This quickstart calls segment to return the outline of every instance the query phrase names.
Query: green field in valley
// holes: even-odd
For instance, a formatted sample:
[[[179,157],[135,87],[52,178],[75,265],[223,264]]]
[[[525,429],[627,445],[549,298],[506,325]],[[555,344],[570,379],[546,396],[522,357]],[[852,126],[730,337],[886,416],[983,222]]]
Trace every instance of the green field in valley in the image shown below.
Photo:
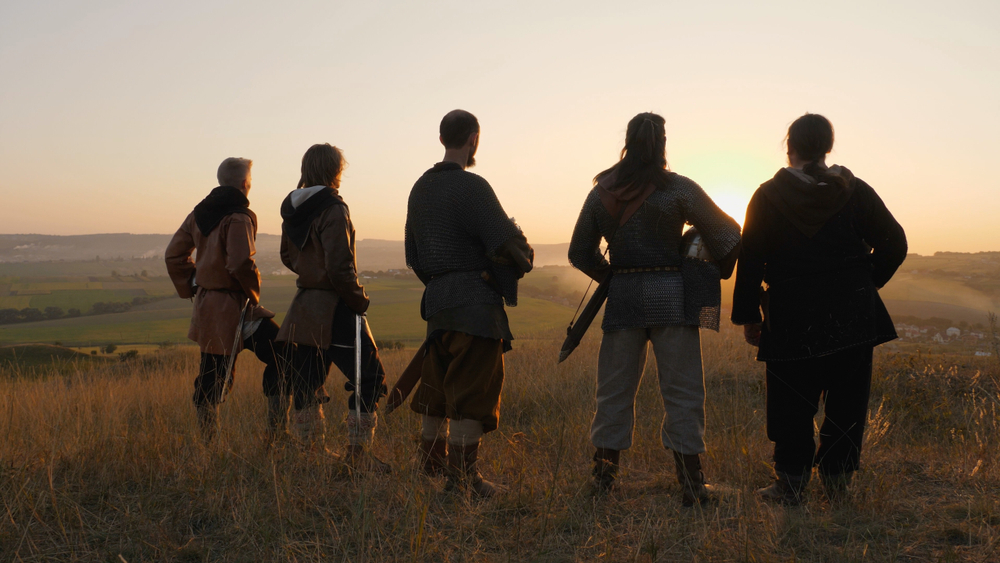
[[[94,315],[17,324],[0,325],[0,344],[41,343],[59,342],[67,346],[94,346],[108,343],[125,344],[155,344],[163,342],[186,344],[192,304],[189,300],[171,298],[140,305],[125,313]],[[376,340],[401,341],[413,347],[423,339],[426,325],[419,317],[419,304],[424,286],[415,278],[408,277],[401,279],[365,279],[365,286],[372,300],[367,316]],[[49,289],[36,282],[34,290],[49,290],[49,294],[31,296],[32,302],[30,306],[43,309],[47,306],[76,307],[85,310],[98,301],[131,301],[136,291],[155,296],[174,291],[165,278],[153,278],[148,281],[134,282],[134,289],[107,289],[103,287],[90,289]],[[517,307],[507,309],[515,336],[525,336],[567,325],[574,308],[549,300],[522,296]],[[277,313],[276,319],[280,324],[296,291],[294,276],[272,276],[263,280],[262,305]]]
[[[0,324],[0,344],[59,342],[71,346],[95,346],[109,343],[126,344],[190,343],[186,338],[191,312],[191,302],[177,298],[166,276],[118,275],[83,275],[79,272],[121,264],[112,262],[56,262],[41,264],[0,264],[0,309],[47,308],[80,309],[85,316],[14,324]],[[946,255],[931,258],[911,255],[891,282],[880,292],[891,314],[922,318],[936,317],[984,325],[987,311],[996,309],[999,297],[989,291],[990,269],[999,267],[995,255]],[[524,338],[567,325],[590,280],[575,269],[563,266],[537,267],[520,282],[519,306],[507,310],[515,337]],[[423,286],[413,275],[382,274],[361,279],[373,301],[367,317],[377,340],[402,342],[412,347],[424,338],[425,325],[418,315]],[[264,275],[261,304],[275,312],[280,323],[296,291],[294,276]],[[86,315],[96,302],[131,302],[137,297],[154,298],[153,302],[137,305],[123,314]],[[722,307],[731,307],[733,278],[722,283]],[[966,275],[939,267],[968,267],[972,274]],[[135,264],[152,268],[152,263],[139,261]]]

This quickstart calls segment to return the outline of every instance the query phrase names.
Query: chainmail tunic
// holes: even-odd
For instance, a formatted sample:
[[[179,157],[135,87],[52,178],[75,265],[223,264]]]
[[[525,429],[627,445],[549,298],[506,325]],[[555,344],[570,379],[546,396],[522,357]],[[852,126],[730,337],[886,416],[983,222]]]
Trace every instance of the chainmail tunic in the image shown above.
[[[691,325],[718,330],[720,296],[718,266],[713,263],[681,258],[680,249],[684,224],[689,223],[697,227],[712,256],[718,260],[727,256],[740,241],[740,229],[736,222],[717,207],[708,195],[691,179],[672,173],[666,187],[655,191],[628,220],[615,231],[615,220],[603,205],[596,187],[588,195],[576,225],[569,249],[569,261],[577,268],[586,272],[606,270],[609,264],[600,253],[600,239],[610,240],[610,267],[614,270],[633,268],[678,267],[681,271],[616,272],[611,281],[602,327],[606,331],[673,325]]]
[[[486,180],[452,163],[439,163],[418,179],[410,193],[405,231],[406,263],[426,285],[422,306],[422,317],[427,320],[443,310],[475,305],[516,306],[518,272],[512,267],[498,264],[491,259],[502,244],[520,232],[515,223],[505,213],[492,188]],[[484,279],[484,271],[491,278],[490,282]]]

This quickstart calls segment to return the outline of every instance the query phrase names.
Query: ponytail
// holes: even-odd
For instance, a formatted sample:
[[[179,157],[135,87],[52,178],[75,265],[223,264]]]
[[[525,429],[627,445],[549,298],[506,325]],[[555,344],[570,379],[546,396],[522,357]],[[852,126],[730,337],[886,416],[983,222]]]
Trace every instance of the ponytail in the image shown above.
[[[614,184],[605,188],[614,191],[629,186],[653,183],[659,188],[665,187],[669,172],[665,149],[665,120],[656,113],[639,113],[630,120],[627,127],[625,145],[621,151],[619,162],[596,175],[593,180],[595,184],[603,177],[613,172],[617,172]]]

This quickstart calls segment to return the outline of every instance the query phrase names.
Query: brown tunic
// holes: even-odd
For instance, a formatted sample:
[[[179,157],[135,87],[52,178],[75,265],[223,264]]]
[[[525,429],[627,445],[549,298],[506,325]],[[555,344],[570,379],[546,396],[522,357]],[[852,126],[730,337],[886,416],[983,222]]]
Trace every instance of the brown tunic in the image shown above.
[[[204,353],[226,355],[231,353],[242,306],[248,298],[252,306],[259,304],[260,288],[260,276],[254,261],[256,228],[250,216],[242,213],[228,214],[206,237],[201,233],[191,212],[171,239],[165,252],[165,260],[169,276],[181,298],[195,297],[193,313],[188,338],[198,343]],[[253,316],[274,316],[267,311],[256,308]],[[192,274],[198,286],[198,294],[193,296],[191,284]],[[196,250],[196,259],[192,261],[192,253]]]
[[[307,240],[300,251],[284,233],[281,240],[280,251],[282,261],[289,269],[298,274],[297,284],[298,290],[289,308],[276,340],[313,346],[323,349],[330,347],[334,312],[341,300],[352,310],[363,314],[369,306],[369,299],[357,276],[355,244],[355,230],[350,219],[348,208],[344,205],[336,204],[326,209],[313,220]]]

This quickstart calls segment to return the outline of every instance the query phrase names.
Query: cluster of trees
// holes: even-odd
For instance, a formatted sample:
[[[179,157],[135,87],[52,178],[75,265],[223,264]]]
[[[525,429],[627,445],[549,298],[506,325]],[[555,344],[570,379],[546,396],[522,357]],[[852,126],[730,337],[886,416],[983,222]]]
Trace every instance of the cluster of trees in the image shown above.
[[[400,341],[390,341],[376,340],[375,343],[377,348],[384,350],[400,349],[401,351],[405,347],[404,343]]]
[[[0,309],[0,324],[9,324],[25,322],[30,322],[61,318],[66,316],[71,317],[78,317],[82,315],[81,309],[71,308],[66,311],[59,307],[53,307],[49,306],[42,310],[36,308],[12,309],[14,308]]]
[[[0,324],[10,324],[57,319],[65,317],[79,317],[84,314],[79,308],[70,308],[64,311],[61,307],[51,306],[42,310],[30,307],[18,310],[13,308],[0,309]],[[96,315],[127,312],[134,307],[155,301],[157,298],[145,296],[136,297],[130,302],[96,302],[86,314],[91,315]]]

